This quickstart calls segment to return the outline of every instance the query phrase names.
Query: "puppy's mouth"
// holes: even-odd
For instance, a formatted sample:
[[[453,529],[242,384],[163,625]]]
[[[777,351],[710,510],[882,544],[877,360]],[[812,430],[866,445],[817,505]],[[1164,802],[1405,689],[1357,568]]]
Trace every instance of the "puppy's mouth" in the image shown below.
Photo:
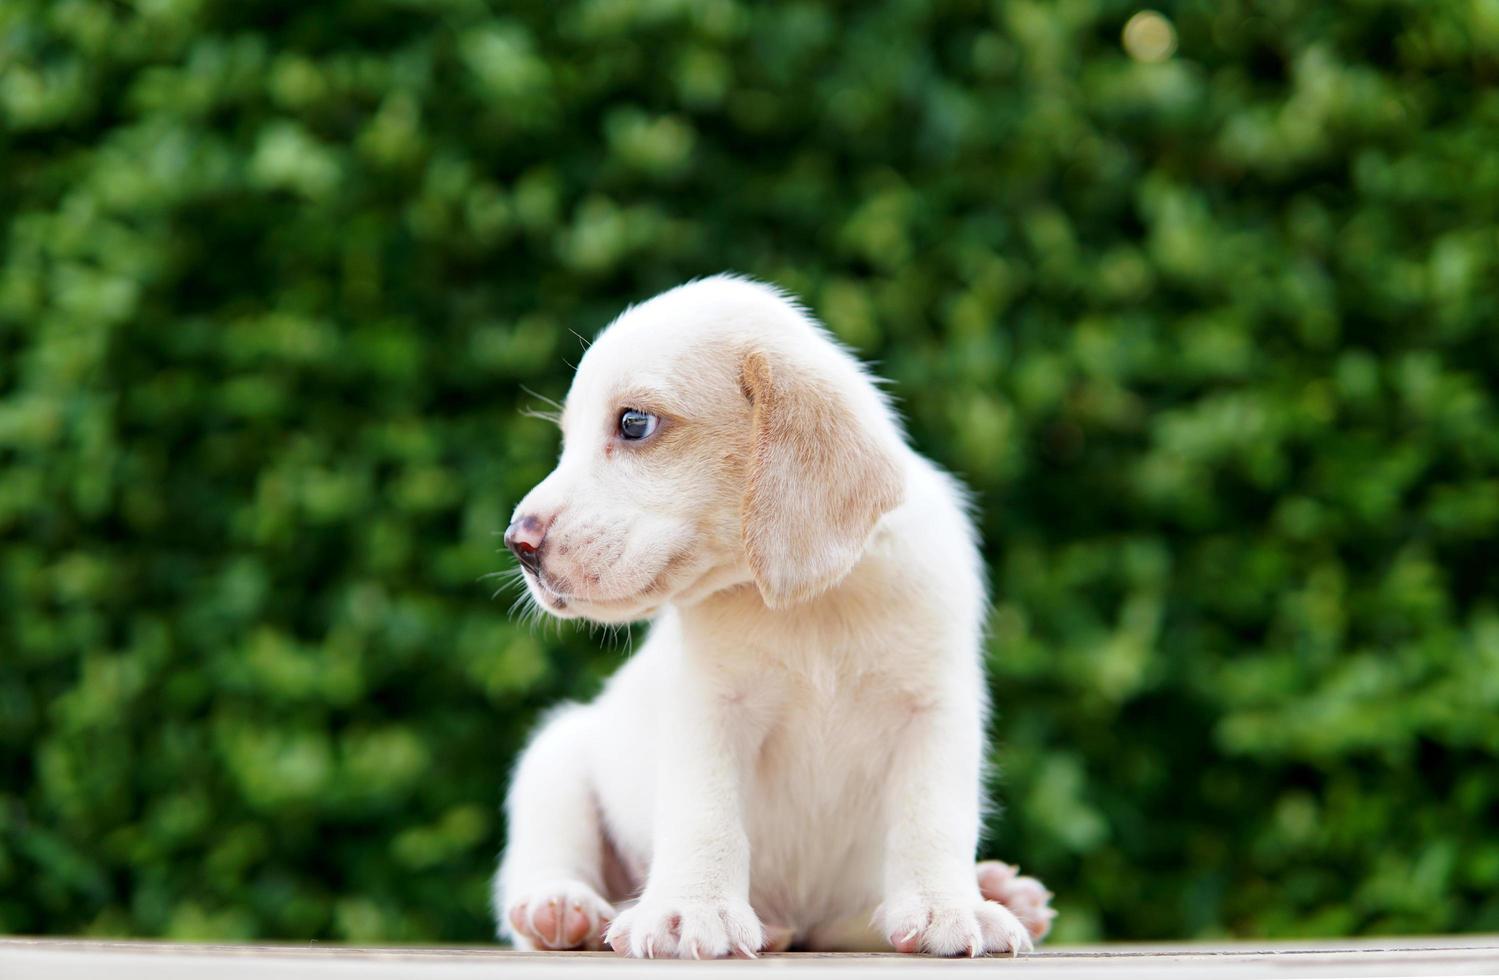
[[[533,584],[533,590],[546,608],[555,613],[567,612],[574,606],[590,607],[611,614],[638,608],[641,615],[651,615],[669,596],[668,580],[688,557],[685,551],[672,554],[645,587],[623,596],[597,596],[575,593],[564,587],[567,583],[550,574],[537,563],[522,564],[522,570],[527,582]]]
[[[539,593],[547,606],[554,611],[565,611],[573,597],[555,587],[540,567],[522,565],[522,571],[527,581],[534,586],[533,591]]]

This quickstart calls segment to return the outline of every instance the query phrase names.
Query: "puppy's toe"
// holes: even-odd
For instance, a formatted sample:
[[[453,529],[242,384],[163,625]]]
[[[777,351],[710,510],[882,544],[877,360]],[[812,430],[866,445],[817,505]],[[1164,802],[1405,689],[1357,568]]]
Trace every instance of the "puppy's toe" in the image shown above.
[[[635,906],[623,912],[610,929],[606,941],[617,952],[631,957],[708,959],[734,956],[753,958],[766,944],[761,925],[749,905],[744,902],[658,899],[647,895]]]
[[[522,948],[546,950],[601,949],[603,929],[615,916],[613,908],[588,886],[580,882],[552,882],[528,889],[518,894],[511,902],[506,916],[517,945]]]
[[[974,957],[998,953],[1016,954],[1032,949],[1030,935],[1014,914],[1002,905],[977,897],[955,896],[938,898],[908,897],[887,903],[883,910],[887,935],[893,947],[902,953],[926,953],[939,956],[965,956]]]
[[[1057,914],[1050,904],[1053,895],[1040,881],[1032,877],[1020,875],[1017,867],[996,861],[988,861],[979,863],[976,870],[981,893],[985,899],[1005,906],[1025,927],[1032,940],[1039,941],[1048,933]]]

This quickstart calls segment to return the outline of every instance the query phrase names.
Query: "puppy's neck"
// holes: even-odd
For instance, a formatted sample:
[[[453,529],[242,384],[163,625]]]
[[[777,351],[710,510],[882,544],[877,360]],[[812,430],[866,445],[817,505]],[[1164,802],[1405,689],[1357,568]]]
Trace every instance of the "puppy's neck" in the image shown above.
[[[888,613],[888,590],[873,588],[885,573],[883,556],[870,553],[843,580],[816,596],[788,607],[771,609],[752,580],[744,579],[694,601],[674,606],[685,633],[722,643],[775,644],[807,639],[814,634],[829,640],[828,633],[867,627]],[[871,600],[883,592],[887,597],[884,609]]]

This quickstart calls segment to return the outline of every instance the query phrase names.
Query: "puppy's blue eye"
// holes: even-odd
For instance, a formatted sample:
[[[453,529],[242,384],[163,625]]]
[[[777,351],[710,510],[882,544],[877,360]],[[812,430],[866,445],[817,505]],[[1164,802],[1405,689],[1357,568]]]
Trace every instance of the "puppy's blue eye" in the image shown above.
[[[631,409],[623,411],[619,420],[619,430],[622,438],[633,441],[645,439],[656,430],[659,421],[657,417],[652,414]]]

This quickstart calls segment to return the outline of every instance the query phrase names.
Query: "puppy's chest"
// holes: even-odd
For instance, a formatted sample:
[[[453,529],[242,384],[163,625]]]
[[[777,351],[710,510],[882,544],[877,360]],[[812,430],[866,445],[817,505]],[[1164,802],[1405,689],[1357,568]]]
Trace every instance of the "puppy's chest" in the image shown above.
[[[845,782],[884,773],[902,734],[912,718],[918,698],[901,686],[896,677],[879,671],[852,672],[815,666],[784,674],[776,685],[769,720],[758,754],[757,770],[761,784],[778,784],[787,789],[800,788],[799,798],[810,803],[825,793],[837,793]]]
[[[907,697],[888,679],[875,674],[848,676],[812,673],[795,676],[780,692],[778,707],[760,745],[752,784],[744,802],[752,857],[752,898],[758,911],[770,921],[795,927],[808,926],[846,912],[864,910],[876,897],[880,864],[877,856],[884,834],[892,763],[910,720]]]

